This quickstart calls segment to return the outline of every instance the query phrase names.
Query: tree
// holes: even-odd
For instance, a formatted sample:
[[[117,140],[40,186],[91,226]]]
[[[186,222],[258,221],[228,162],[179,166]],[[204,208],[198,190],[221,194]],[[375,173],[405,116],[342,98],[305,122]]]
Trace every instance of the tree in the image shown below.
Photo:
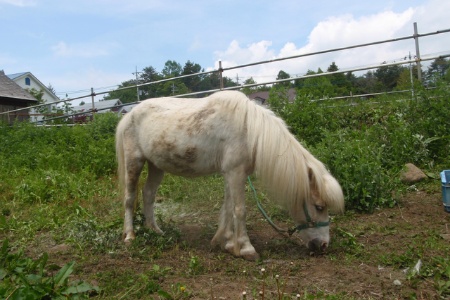
[[[377,69],[374,74],[375,76],[382,85],[382,89],[378,91],[392,91],[397,85],[400,75],[404,68],[404,67],[398,65],[394,65],[392,66],[383,66]]]
[[[41,90],[37,90],[34,88],[27,89],[27,90],[37,101],[38,99],[38,105],[45,104],[46,104],[47,101],[44,99],[43,100],[44,90],[40,89]],[[36,111],[44,116],[43,118],[45,119],[47,115],[51,113],[51,106],[49,105],[43,105],[45,106],[40,106],[36,108]]]
[[[253,87],[246,87],[242,88],[242,92],[248,95],[256,91],[257,90],[256,86],[251,86]],[[243,84],[246,85],[251,85],[256,83],[256,81],[252,78],[254,77],[249,77],[251,78],[246,79]]]
[[[181,79],[184,84],[190,91],[195,92],[199,91],[200,86],[200,82],[201,82],[204,76],[198,75],[194,76],[190,76]],[[185,64],[182,71],[181,75],[189,75],[201,72],[201,66],[192,62],[189,59]]]
[[[154,67],[150,66],[143,68],[142,72],[139,77],[139,83],[144,84],[142,83],[147,83],[156,82],[162,79],[162,75],[158,73]],[[141,94],[139,98],[144,99],[155,97],[159,97],[157,96],[161,94],[158,90],[159,85],[150,84],[142,86],[138,88]]]
[[[183,70],[181,65],[177,62],[172,60],[168,60],[165,64],[163,69],[162,72],[161,72],[164,78],[168,78],[177,77],[181,75],[182,71]]]
[[[357,77],[355,82],[354,83],[355,93],[358,94],[367,94],[377,92],[380,88],[381,85],[375,75],[373,71],[368,71],[367,73],[359,77]]]
[[[276,80],[279,80],[288,79],[292,76],[286,72],[282,70],[280,70],[276,78]],[[285,82],[276,83],[277,85],[286,86],[284,87],[288,87],[292,84],[291,83],[290,81],[283,81]]]
[[[444,76],[443,80],[449,83],[450,83],[450,67],[448,70],[447,68],[446,74]]]
[[[56,96],[56,92],[54,88],[50,83],[47,87],[47,88],[52,94]]]
[[[335,74],[329,75],[328,77],[331,83],[334,87],[334,91],[336,95],[347,95],[348,93],[351,89],[351,85],[344,74],[345,73],[337,73]],[[333,63],[328,67],[327,72],[334,72],[339,71],[339,69],[335,62],[331,62]]]
[[[298,95],[299,95],[313,99],[319,99],[327,97],[334,97],[334,89],[328,77],[330,76],[318,76],[316,77],[311,77],[297,80],[296,85],[298,88]],[[319,68],[317,72],[309,70],[306,75],[311,75],[320,74],[324,72]]]
[[[138,101],[137,96],[137,91],[135,86],[136,84],[135,80],[129,80],[124,82],[123,82],[119,85],[117,89],[104,96],[103,100],[119,99],[123,103],[130,103]]]
[[[417,74],[417,67],[418,66],[414,65],[409,68],[403,68],[403,70],[400,74],[395,90],[408,90],[414,88],[414,86],[417,86],[421,83],[418,81]]]
[[[162,84],[158,90],[160,92],[161,96],[172,96],[177,95],[186,94],[190,92],[188,88],[179,80],[175,80],[173,81],[169,81],[162,83]]]
[[[345,76],[347,83],[348,81],[349,87],[349,88],[348,92],[354,94],[356,91],[356,83],[358,79],[352,72],[347,72],[346,74],[345,72]]]
[[[448,60],[444,58],[436,58],[430,65],[425,75],[426,80],[428,83],[432,83],[435,84],[439,79],[444,78],[447,72],[447,71],[450,67],[450,60]]]

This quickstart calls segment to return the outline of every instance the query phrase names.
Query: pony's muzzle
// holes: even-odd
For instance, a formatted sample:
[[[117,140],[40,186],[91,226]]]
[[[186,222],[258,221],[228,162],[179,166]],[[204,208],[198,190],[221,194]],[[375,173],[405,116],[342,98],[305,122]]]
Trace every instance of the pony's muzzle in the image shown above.
[[[317,238],[314,239],[310,241],[309,241],[308,245],[307,245],[309,249],[314,251],[317,252],[324,252],[328,246],[328,244],[327,242]]]

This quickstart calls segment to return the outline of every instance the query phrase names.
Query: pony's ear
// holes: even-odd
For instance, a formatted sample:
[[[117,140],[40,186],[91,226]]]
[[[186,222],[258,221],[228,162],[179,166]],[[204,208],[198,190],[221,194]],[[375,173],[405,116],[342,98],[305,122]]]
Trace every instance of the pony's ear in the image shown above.
[[[314,180],[314,175],[311,169],[311,168],[308,167],[308,178],[310,182]]]
[[[318,192],[316,178],[313,171],[310,167],[307,167],[308,171],[308,175],[310,191],[317,194]],[[320,195],[315,195],[318,196]]]
[[[316,179],[314,173],[310,167],[307,167],[308,171],[308,176],[310,188],[313,190],[315,190],[316,186]]]

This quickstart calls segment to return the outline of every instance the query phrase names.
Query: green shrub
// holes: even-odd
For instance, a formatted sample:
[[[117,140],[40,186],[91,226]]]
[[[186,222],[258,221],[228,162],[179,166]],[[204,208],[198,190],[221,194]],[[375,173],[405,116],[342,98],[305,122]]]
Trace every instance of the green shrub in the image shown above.
[[[325,163],[332,173],[339,181],[343,189],[346,199],[346,207],[352,209],[363,211],[372,211],[379,206],[391,206],[396,202],[391,196],[392,187],[393,188],[396,180],[391,180],[388,170],[383,167],[382,160],[382,149],[378,146],[376,142],[370,139],[363,133],[347,130],[340,130],[336,132],[324,132],[324,140],[315,147],[312,151],[321,161]]]
[[[288,125],[292,133],[312,148],[317,156],[326,163],[343,186],[347,203],[347,207],[365,211],[372,211],[375,207],[385,205],[392,206],[395,202],[390,195],[396,188],[400,170],[407,163],[413,163],[423,168],[449,163],[450,135],[447,131],[450,126],[450,107],[448,103],[450,92],[448,85],[442,84],[433,90],[416,89],[414,99],[409,95],[381,95],[374,99],[355,99],[314,101],[306,95],[300,95],[291,103],[288,98],[287,89],[280,87],[272,89],[269,99],[270,106]]]

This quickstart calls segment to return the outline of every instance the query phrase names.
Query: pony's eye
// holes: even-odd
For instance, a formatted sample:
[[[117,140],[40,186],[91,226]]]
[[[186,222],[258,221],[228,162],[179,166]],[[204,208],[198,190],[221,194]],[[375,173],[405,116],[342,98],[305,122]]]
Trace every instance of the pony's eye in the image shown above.
[[[324,206],[317,205],[315,206],[316,210],[320,212],[324,210]]]

